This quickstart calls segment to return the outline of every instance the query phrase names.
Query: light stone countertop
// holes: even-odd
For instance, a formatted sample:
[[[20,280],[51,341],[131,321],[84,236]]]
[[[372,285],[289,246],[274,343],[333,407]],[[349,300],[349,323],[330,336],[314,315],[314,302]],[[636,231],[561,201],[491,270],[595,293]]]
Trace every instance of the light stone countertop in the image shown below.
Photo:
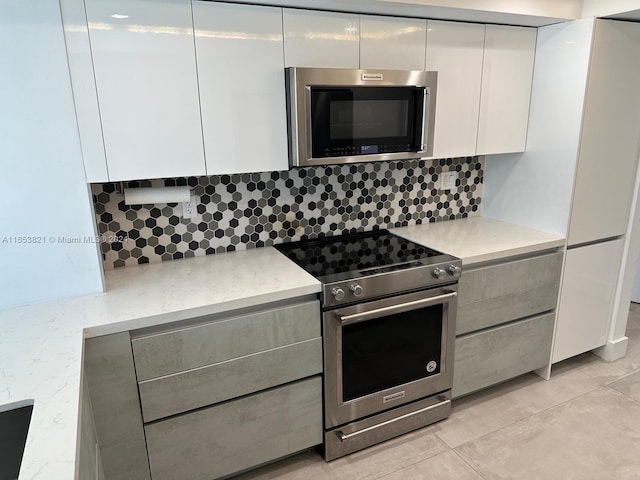
[[[106,292],[26,306],[0,310],[0,405],[31,398],[36,401],[19,479],[74,479],[82,352],[84,338],[151,326],[316,293],[322,288],[319,282],[271,247],[256,249],[112,270],[105,273]],[[563,246],[564,238],[480,217],[393,229],[394,233],[461,258],[464,265]]]
[[[527,254],[554,248],[564,247],[566,238],[559,236],[483,217],[471,217],[452,221],[429,223],[393,229],[393,233],[415,242],[460,258],[465,266],[493,260],[497,260],[511,256]]]
[[[118,269],[106,272],[106,293],[95,294],[0,310],[0,405],[26,399],[35,399],[35,404],[19,479],[73,480],[75,468],[83,338],[112,333],[242,308],[320,292],[320,283],[272,247],[256,249]]]

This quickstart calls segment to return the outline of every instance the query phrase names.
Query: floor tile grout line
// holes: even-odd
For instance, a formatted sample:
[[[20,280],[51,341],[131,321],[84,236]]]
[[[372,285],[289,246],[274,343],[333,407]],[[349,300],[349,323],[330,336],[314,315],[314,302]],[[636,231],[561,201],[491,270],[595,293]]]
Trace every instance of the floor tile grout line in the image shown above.
[[[633,397],[629,395],[610,386],[606,386],[605,388],[607,388],[623,396],[627,399],[639,405],[640,405],[640,400]]]
[[[449,446],[444,439],[439,436],[437,432],[433,432],[438,436],[438,439],[445,443],[450,448],[455,451],[458,448],[481,439],[489,435],[491,435],[532,417],[556,408],[561,406],[601,389],[610,388],[605,385],[598,384],[598,386],[588,391],[582,393],[576,396],[551,406],[525,416],[519,419],[504,425],[497,429],[486,433],[454,447]]]
[[[466,459],[460,452],[456,451],[456,449],[452,449],[453,453],[459,458],[467,465],[483,480],[488,480],[487,478],[481,470],[479,470],[480,466],[475,466],[471,462],[471,461]]]

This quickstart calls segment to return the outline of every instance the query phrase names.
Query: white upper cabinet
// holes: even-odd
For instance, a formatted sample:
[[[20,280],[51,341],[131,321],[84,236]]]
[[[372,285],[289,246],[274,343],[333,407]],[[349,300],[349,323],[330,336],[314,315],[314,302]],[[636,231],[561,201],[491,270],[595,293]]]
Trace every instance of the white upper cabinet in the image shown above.
[[[485,30],[484,25],[429,20],[427,28],[426,61],[426,70],[438,72],[438,82],[436,102],[435,131],[433,158],[439,158],[475,155],[478,127]]]
[[[86,0],[86,9],[109,177],[111,181],[206,174],[205,168],[196,71],[191,5],[190,0]]]
[[[109,181],[99,110],[88,31],[86,25],[86,14],[83,0],[60,0],[60,7],[63,20],[67,55],[72,84],[75,108],[87,183]]]
[[[278,8],[207,2],[193,2],[193,7],[198,73],[207,174],[235,173],[284,170],[288,169],[282,22],[282,11]]]
[[[637,49],[640,44],[640,25],[632,22],[598,20],[596,24],[586,94],[578,161],[569,229],[569,244],[574,245],[624,234],[626,230],[634,192],[640,135],[640,56]]]
[[[382,69],[425,70],[425,54],[426,20],[405,18],[385,17],[360,15],[360,69]]]
[[[536,28],[488,25],[486,27],[477,146],[477,155],[525,151],[536,37]]]
[[[359,46],[360,36],[359,15],[341,13],[288,9],[284,9],[283,16],[285,42],[284,46],[285,65],[295,67],[359,68]]]

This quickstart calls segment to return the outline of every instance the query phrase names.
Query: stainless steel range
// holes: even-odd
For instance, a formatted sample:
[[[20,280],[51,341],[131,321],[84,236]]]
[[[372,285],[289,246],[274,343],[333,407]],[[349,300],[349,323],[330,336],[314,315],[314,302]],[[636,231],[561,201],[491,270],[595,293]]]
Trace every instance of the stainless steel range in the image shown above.
[[[325,426],[325,457],[328,461],[448,417],[451,410],[450,396],[453,374],[453,353],[457,299],[457,283],[461,273],[461,260],[408,241],[385,230],[283,244],[275,247],[323,283],[321,298],[323,325]]]

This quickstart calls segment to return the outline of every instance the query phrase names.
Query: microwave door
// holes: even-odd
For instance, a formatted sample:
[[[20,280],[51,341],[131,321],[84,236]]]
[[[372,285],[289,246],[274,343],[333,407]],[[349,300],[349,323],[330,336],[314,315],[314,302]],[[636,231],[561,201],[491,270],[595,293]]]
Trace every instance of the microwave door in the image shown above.
[[[423,142],[424,87],[381,87],[355,86],[350,88],[330,87],[311,87],[311,128],[312,146],[311,151],[313,159],[378,154],[391,154],[421,151]]]

